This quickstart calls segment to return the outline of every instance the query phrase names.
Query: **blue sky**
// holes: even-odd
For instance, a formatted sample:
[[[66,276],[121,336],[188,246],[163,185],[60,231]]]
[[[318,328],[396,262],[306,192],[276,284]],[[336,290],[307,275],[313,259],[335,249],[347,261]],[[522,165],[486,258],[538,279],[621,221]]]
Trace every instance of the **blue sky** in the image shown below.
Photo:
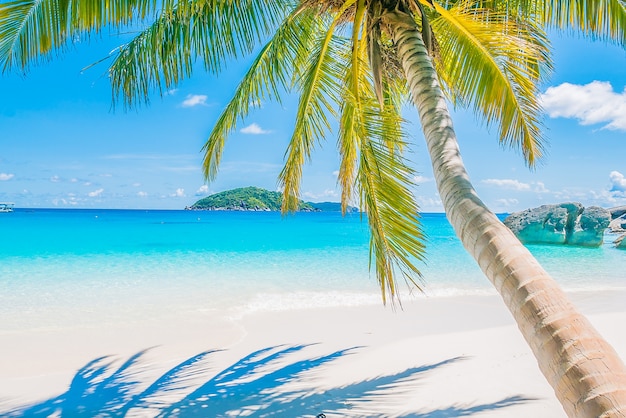
[[[292,97],[285,100],[282,106],[268,101],[250,115],[230,137],[216,182],[205,184],[201,169],[201,148],[213,124],[232,94],[246,67],[246,60],[234,62],[218,77],[198,72],[162,98],[155,92],[149,105],[128,111],[119,106],[112,111],[110,85],[104,74],[106,68],[103,64],[81,72],[82,68],[107,55],[120,40],[108,38],[78,45],[50,62],[35,66],[25,75],[7,74],[0,77],[0,201],[12,201],[19,207],[181,209],[208,194],[232,188],[252,185],[275,190],[286,144],[291,134],[296,103]],[[542,90],[546,117],[547,155],[535,170],[528,170],[518,152],[500,146],[496,138],[467,111],[453,111],[455,125],[465,163],[480,196],[495,212],[510,212],[549,203],[572,201],[608,207],[626,204],[626,51],[622,48],[571,37],[553,36],[555,71]],[[339,201],[339,191],[336,184],[337,160],[334,141],[330,139],[315,153],[313,163],[306,166],[302,190],[304,199],[314,201]],[[414,110],[408,108],[405,116],[409,119],[413,143],[410,158],[418,172],[416,198],[424,212],[443,212]]]

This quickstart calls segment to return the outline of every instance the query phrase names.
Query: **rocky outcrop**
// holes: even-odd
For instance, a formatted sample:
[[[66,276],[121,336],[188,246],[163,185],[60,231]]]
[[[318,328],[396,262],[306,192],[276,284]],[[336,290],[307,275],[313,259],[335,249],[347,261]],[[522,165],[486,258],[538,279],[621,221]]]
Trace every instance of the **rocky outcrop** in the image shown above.
[[[574,223],[574,227],[568,239],[566,239],[566,244],[584,246],[598,246],[602,245],[604,237],[604,233],[610,222],[610,214],[607,209],[595,206],[584,208]]]
[[[618,233],[621,232],[626,232],[626,206],[620,206],[612,208],[609,209],[611,216],[611,220],[608,228],[612,232]]]
[[[532,244],[556,244],[596,247],[603,244],[604,232],[609,224],[611,215],[607,209],[593,206],[585,208],[580,203],[571,202],[553,205],[546,205],[511,214],[504,221],[505,225],[510,228],[523,243]]]
[[[614,243],[617,248],[626,250],[626,234],[624,234],[622,235],[616,239],[615,239]]]

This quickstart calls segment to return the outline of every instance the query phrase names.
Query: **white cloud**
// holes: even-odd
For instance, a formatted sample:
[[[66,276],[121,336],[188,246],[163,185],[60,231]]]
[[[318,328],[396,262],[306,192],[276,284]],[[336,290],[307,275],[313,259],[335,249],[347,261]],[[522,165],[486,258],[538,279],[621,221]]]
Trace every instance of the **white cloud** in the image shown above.
[[[514,179],[487,179],[480,181],[485,184],[501,188],[507,190],[512,190],[522,192],[527,192],[532,191],[532,192],[541,194],[550,193],[550,190],[548,190],[543,182],[538,182],[524,183]]]
[[[207,104],[206,102],[208,97],[205,95],[195,95],[189,94],[181,104],[182,107],[194,107],[199,105],[206,106]]]
[[[178,91],[178,89],[174,88],[175,89],[171,89],[165,92],[164,95],[167,96],[173,95],[177,93]]]
[[[268,173],[272,173],[273,175],[277,175],[283,167],[281,164],[277,164],[243,161],[229,161],[221,164],[220,172],[223,174],[226,173],[236,173],[236,175],[243,175],[241,174],[249,175],[253,173],[259,174]]]
[[[186,197],[185,192],[183,188],[179,188],[172,194],[170,194],[170,197]]]
[[[67,200],[66,200],[62,198],[53,198],[52,201],[53,205],[57,206],[62,205],[66,205],[68,204]]]
[[[497,199],[496,202],[501,206],[505,207],[509,207],[517,205],[520,202],[516,199],[512,198],[508,199]]]
[[[148,195],[148,193],[143,191],[139,191],[138,193],[137,191],[137,196],[143,198],[147,197]]]
[[[622,193],[626,192],[626,180],[625,176],[621,173],[617,171],[612,171],[609,176],[611,185],[609,191],[614,192]]]
[[[535,186],[533,191],[537,193],[548,193],[551,191],[549,190],[548,190],[543,182],[538,182],[534,183]]]
[[[261,128],[258,124],[254,123],[252,123],[252,124],[248,126],[241,129],[240,132],[246,134],[258,135],[271,133],[271,131],[267,131]]]
[[[575,201],[580,202],[584,204],[585,200],[589,198],[589,192],[576,189],[568,188],[567,188],[554,192],[554,196],[556,200],[561,201]]]
[[[52,182],[60,182],[61,180],[59,176],[55,175],[50,178],[51,183]]]
[[[618,206],[626,205],[626,178],[620,172],[614,171],[610,175],[610,185],[600,190],[589,190],[581,188],[566,188],[552,193],[552,202],[560,202],[573,201],[582,203],[584,207],[591,206],[598,206],[608,208]]]
[[[486,179],[481,181],[482,183],[499,187],[506,189],[521,191],[527,191],[531,190],[530,184],[519,182],[518,180],[508,179]]]
[[[443,212],[443,204],[439,196],[432,197],[422,196],[416,196],[416,200],[419,206],[421,212]]]
[[[0,181],[7,181],[13,178],[14,176],[14,174],[4,173],[0,173]]]
[[[575,201],[580,201],[583,205],[587,206],[591,206],[593,205],[602,207],[607,208],[618,206],[626,205],[626,192],[611,192],[605,189],[606,190],[596,191],[592,190],[584,194],[583,198],[569,199]]]
[[[197,172],[201,169],[199,165],[186,165],[182,166],[163,166],[159,168],[164,171],[177,172]]]
[[[416,183],[420,184],[430,182],[434,180],[433,178],[423,176],[419,175],[415,175],[413,179]]]
[[[208,185],[203,185],[196,191],[195,195],[198,196],[206,196],[210,194],[209,188]]]
[[[104,159],[119,160],[156,160],[154,161],[163,160],[185,160],[185,161],[197,159],[197,155],[193,154],[153,154],[155,153],[147,154],[132,154],[129,153],[125,154],[112,154],[101,157]]]
[[[304,197],[308,199],[315,200],[333,198],[339,198],[339,195],[336,190],[327,189],[320,193],[306,192],[303,193],[303,197]]]
[[[579,85],[564,83],[558,86],[548,88],[545,93],[540,95],[540,101],[550,117],[555,118],[560,117],[577,119],[582,125],[603,124],[603,128],[614,130],[626,130],[626,89],[621,93],[616,93],[609,82],[594,81],[585,85]]]
[[[88,196],[91,197],[97,197],[101,195],[104,191],[103,187],[92,192],[88,193]]]

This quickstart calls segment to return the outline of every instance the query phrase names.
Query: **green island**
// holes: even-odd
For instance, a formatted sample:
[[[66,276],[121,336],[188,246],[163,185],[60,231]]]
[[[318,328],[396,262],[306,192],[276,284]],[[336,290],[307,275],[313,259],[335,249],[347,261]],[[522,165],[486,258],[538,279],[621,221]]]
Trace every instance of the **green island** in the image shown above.
[[[221,192],[208,196],[197,201],[192,205],[185,208],[185,210],[205,210],[228,211],[280,211],[282,202],[282,193],[251,186],[251,187],[238,188]],[[330,211],[341,211],[341,204],[337,202],[321,202],[319,203],[307,202],[300,200],[298,210],[307,212]],[[356,212],[357,208],[349,207],[348,212]]]

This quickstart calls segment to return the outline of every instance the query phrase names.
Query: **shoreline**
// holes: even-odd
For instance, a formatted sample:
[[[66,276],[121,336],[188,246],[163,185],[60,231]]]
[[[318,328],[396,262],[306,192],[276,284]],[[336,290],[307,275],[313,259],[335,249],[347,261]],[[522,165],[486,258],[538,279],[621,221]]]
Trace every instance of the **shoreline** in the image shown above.
[[[307,387],[301,394],[301,409],[290,416],[314,416],[321,411],[330,417],[350,406],[352,412],[371,411],[369,416],[438,416],[449,416],[472,412],[472,416],[547,417],[565,416],[499,296],[465,296],[422,298],[404,302],[403,310],[371,305],[250,313],[237,318],[220,316],[209,312],[189,312],[166,319],[136,318],[124,324],[19,332],[0,332],[4,366],[0,370],[0,412],[52,398],[66,391],[79,369],[100,356],[111,356],[121,362],[144,350],[140,380],[145,386],[177,364],[207,350],[220,350],[209,355],[210,369],[199,378],[205,380],[256,351],[281,346],[270,351],[288,350],[281,357],[305,370],[300,375],[284,376],[290,385]],[[626,321],[626,291],[567,292],[573,301],[622,357],[626,359],[626,339],[620,325]],[[265,389],[281,391],[279,386]],[[274,364],[264,360],[267,368]]]

